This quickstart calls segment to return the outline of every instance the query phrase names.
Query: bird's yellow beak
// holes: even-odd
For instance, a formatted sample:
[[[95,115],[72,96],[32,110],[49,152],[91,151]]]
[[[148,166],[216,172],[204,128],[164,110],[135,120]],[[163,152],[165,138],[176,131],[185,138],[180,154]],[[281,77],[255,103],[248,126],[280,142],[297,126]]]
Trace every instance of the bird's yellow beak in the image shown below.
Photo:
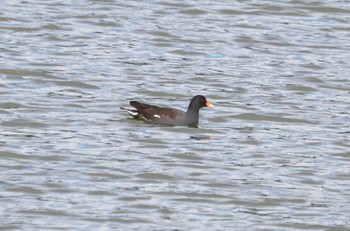
[[[211,108],[215,106],[214,105],[208,101],[206,101],[206,106]]]

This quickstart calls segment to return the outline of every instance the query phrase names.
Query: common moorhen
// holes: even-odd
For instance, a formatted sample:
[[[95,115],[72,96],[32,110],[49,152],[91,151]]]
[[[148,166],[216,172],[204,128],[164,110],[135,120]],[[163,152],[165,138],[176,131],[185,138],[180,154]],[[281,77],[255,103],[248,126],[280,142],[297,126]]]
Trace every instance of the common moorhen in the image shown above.
[[[214,107],[203,95],[198,95],[193,97],[190,103],[186,112],[178,109],[161,107],[156,106],[142,103],[135,101],[130,101],[130,105],[137,110],[120,107],[127,112],[136,119],[140,119],[145,121],[149,123],[161,125],[180,126],[195,126],[198,124],[199,116],[199,110],[203,107]]]

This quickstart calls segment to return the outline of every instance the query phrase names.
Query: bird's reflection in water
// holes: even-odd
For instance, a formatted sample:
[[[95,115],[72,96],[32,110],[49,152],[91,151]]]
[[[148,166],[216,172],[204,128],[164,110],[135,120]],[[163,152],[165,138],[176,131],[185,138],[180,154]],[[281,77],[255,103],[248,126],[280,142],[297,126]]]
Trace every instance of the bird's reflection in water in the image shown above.
[[[212,136],[206,135],[194,135],[189,137],[191,138],[189,139],[198,140],[212,140]]]

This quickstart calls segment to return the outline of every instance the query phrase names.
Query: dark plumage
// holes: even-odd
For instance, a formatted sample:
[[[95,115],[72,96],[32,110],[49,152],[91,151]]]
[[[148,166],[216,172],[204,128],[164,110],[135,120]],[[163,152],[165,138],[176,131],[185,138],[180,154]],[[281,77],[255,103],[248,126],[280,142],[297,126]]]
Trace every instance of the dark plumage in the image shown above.
[[[130,105],[136,109],[121,108],[137,119],[141,119],[149,123],[162,125],[179,126],[195,126],[198,124],[199,116],[199,110],[203,107],[214,107],[203,95],[198,95],[193,97],[190,103],[186,112],[184,111],[173,108],[161,107],[156,106],[142,103],[135,101],[130,101]]]

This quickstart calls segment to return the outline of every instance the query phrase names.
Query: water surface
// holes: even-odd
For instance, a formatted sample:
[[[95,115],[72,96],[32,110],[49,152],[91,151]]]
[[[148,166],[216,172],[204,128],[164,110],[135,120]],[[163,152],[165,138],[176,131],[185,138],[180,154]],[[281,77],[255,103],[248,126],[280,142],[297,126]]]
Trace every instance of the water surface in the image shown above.
[[[343,230],[350,229],[350,191],[349,174],[350,154],[349,103],[350,83],[348,71],[350,67],[350,4],[346,1],[281,1],[275,2],[247,1],[209,1],[201,3],[194,1],[144,1],[68,0],[64,1],[1,1],[0,6],[0,116],[0,230],[7,230],[226,230]],[[216,107],[212,109],[202,109],[199,128],[175,127],[159,127],[130,121],[118,107],[128,105],[128,100],[137,100],[184,109],[195,94],[204,94]]]

